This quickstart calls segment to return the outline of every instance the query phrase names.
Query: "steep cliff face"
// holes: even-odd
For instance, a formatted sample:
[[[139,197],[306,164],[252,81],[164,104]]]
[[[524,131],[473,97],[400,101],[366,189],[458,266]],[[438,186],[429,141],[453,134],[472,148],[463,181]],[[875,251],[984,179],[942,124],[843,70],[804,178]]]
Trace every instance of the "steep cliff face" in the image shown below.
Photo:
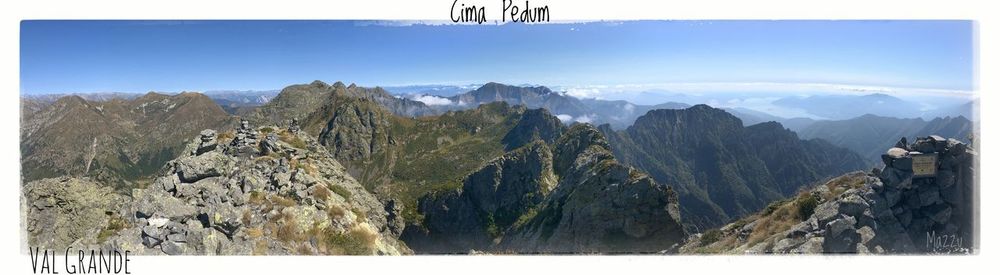
[[[587,124],[578,124],[569,129],[554,145],[553,166],[560,179],[558,184],[536,212],[525,218],[524,224],[515,228],[500,244],[499,250],[532,253],[611,253],[672,251],[687,236],[682,226],[676,193],[671,188],[656,182],[646,174],[617,162],[611,152],[606,139],[597,129]]]
[[[405,239],[418,251],[428,253],[465,252],[471,250],[486,250],[493,246],[495,239],[514,224],[524,214],[539,204],[557,183],[552,170],[552,156],[548,146],[539,140],[529,145],[501,156],[465,178],[462,188],[425,196],[418,205],[424,217],[423,224],[425,230],[413,229]]]
[[[871,173],[855,172],[834,179],[800,194],[793,200],[775,202],[764,211],[691,239],[681,251],[688,253],[711,253],[715,252],[744,253],[885,253],[897,254],[918,253],[973,253],[977,248],[977,227],[975,165],[977,158],[975,151],[957,140],[932,136],[918,139],[914,144],[900,142],[883,156],[884,168]]]
[[[409,248],[396,240],[403,228],[399,205],[392,201],[380,201],[356,182],[324,148],[303,132],[269,127],[254,128],[243,126],[234,133],[219,135],[214,130],[204,130],[199,138],[186,147],[184,155],[167,163],[162,174],[147,189],[135,189],[126,203],[120,208],[104,205],[113,202],[93,202],[100,197],[84,200],[67,200],[66,204],[119,217],[113,228],[98,215],[86,212],[46,210],[60,220],[86,220],[85,224],[74,227],[38,227],[48,221],[48,216],[29,213],[27,224],[34,226],[37,236],[77,236],[76,231],[102,230],[96,242],[91,235],[80,236],[83,245],[100,246],[130,251],[141,254],[211,254],[234,255],[261,254],[384,254],[395,255],[409,253]],[[50,185],[44,181],[28,183],[24,189],[26,203],[34,209],[49,209]],[[96,186],[84,194],[97,193],[102,189]]]
[[[505,145],[506,150],[513,150],[521,147],[536,140],[541,140],[547,143],[552,143],[564,132],[566,128],[559,120],[545,109],[530,109],[525,111],[517,123],[501,140]]]
[[[794,133],[773,122],[744,127],[738,118],[722,110],[703,105],[697,105],[687,109],[675,110],[654,110],[639,118],[634,125],[623,131],[615,131],[605,125],[600,128],[608,136],[615,155],[625,163],[632,165],[650,174],[653,178],[678,190],[686,224],[694,230],[700,231],[717,226],[736,217],[741,217],[763,208],[767,203],[793,194],[800,186],[825,177],[864,168],[864,161],[854,153],[818,140],[802,141]]]
[[[538,141],[494,161],[466,179],[462,189],[429,196],[422,201],[420,210],[425,214],[424,228],[411,228],[404,237],[417,251],[463,253],[471,249],[503,253],[592,253],[657,252],[671,249],[684,238],[685,234],[679,220],[676,194],[666,186],[658,184],[641,172],[616,162],[602,134],[590,125],[580,124],[571,128],[552,144],[551,153],[545,143]],[[438,246],[444,239],[457,241],[445,246]],[[514,164],[509,167],[499,163]]]

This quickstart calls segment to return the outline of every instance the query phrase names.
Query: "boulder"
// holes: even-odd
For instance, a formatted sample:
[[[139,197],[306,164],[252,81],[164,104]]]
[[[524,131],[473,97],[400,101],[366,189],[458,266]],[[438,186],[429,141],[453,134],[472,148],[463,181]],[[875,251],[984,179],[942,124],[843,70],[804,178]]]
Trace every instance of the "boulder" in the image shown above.
[[[838,201],[839,205],[839,213],[853,217],[857,217],[861,215],[870,205],[860,196],[856,194],[852,194]]]
[[[939,192],[938,187],[935,185],[926,184],[919,187],[919,196],[920,206],[928,206],[942,202]]]
[[[830,222],[826,226],[826,238],[841,236],[845,231],[853,230],[856,221],[854,217],[843,217]]]
[[[816,254],[823,253],[824,251],[823,245],[825,241],[823,237],[814,237],[810,238],[802,244],[795,248],[790,250],[789,253],[806,254]]]
[[[165,193],[153,192],[149,192],[136,202],[135,206],[136,210],[136,216],[140,218],[153,218],[155,217],[166,218],[173,221],[182,222],[188,219],[195,217],[197,213],[197,209],[193,206],[186,203],[177,198]]]
[[[205,178],[221,176],[229,170],[230,163],[230,159],[220,153],[212,151],[201,155],[183,158],[176,162],[176,171],[182,183],[192,183]]]
[[[894,147],[887,150],[886,156],[887,154],[890,158],[897,159],[903,158],[909,155],[909,151],[905,149],[897,147]]]
[[[892,163],[892,167],[903,171],[912,171],[912,165],[913,161],[912,157],[908,156],[904,156],[906,157],[895,158]],[[899,148],[895,148],[893,149],[897,149]]]
[[[813,216],[816,220],[818,224],[822,224],[824,225],[838,218],[839,216],[839,206],[836,201],[829,201],[819,205],[815,208]]]
[[[161,250],[164,253],[168,255],[179,255],[184,254],[185,250],[186,250],[184,244],[170,241],[167,241],[160,244]]]
[[[952,208],[945,204],[936,204],[932,206],[927,207],[922,210],[924,214],[937,224],[946,224],[952,216]]]

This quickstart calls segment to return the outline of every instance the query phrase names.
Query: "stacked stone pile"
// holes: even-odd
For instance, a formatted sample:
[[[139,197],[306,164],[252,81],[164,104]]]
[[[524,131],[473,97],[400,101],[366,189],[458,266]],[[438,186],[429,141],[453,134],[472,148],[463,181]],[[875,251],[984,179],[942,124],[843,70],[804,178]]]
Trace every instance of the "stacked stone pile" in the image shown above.
[[[783,253],[971,253],[974,246],[975,228],[974,222],[974,164],[977,154],[965,144],[955,139],[946,139],[936,136],[918,138],[912,145],[903,139],[883,155],[884,169],[875,169],[865,176],[862,188],[850,189],[833,199],[821,203],[807,220],[795,225],[770,247],[759,247],[757,252]],[[929,171],[927,166],[914,165],[914,159],[929,156],[936,158]],[[811,191],[819,197],[830,192],[824,184]]]

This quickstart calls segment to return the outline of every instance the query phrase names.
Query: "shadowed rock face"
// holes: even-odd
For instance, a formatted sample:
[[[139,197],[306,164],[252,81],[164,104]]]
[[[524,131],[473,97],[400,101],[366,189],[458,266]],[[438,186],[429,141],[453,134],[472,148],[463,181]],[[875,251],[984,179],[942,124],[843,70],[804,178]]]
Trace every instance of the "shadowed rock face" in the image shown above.
[[[421,210],[426,215],[425,228],[408,230],[404,237],[418,251],[425,247],[429,252],[464,253],[471,249],[507,253],[593,253],[658,252],[672,249],[686,237],[680,222],[676,195],[668,187],[656,183],[646,175],[631,168],[617,163],[601,133],[590,125],[579,124],[572,127],[553,144],[550,153],[547,145],[539,141],[496,160],[466,179],[462,189],[425,198],[421,204]],[[446,239],[452,241],[448,246],[433,246]],[[551,184],[557,178],[557,183]]]
[[[82,245],[126,249],[138,254],[220,254],[225,255],[272,254],[357,254],[394,255],[410,253],[407,247],[396,240],[403,229],[399,206],[393,201],[382,203],[356,182],[324,148],[304,133],[293,133],[283,129],[242,127],[238,135],[223,138],[208,130],[186,147],[184,155],[167,163],[162,173],[147,189],[135,189],[130,200],[119,207],[114,206],[116,195],[94,184],[81,185],[87,181],[60,179],[58,185],[46,180],[28,183],[24,189],[30,219],[36,236],[67,236],[56,241],[60,244],[83,238]],[[96,228],[107,228],[105,213],[122,217],[124,225],[97,238],[85,233]],[[74,221],[80,225],[61,227],[39,227],[52,221]],[[42,239],[33,241],[32,245],[47,244]]]
[[[506,154],[488,163],[482,168],[465,178],[462,188],[424,197],[420,203],[420,210],[424,215],[424,226],[427,230],[413,240],[415,249],[429,253],[458,253],[473,250],[485,250],[490,248],[500,231],[511,227],[517,219],[540,203],[556,184],[556,180],[552,170],[552,156],[548,146],[539,140],[522,148]],[[411,235],[420,232],[414,231]]]

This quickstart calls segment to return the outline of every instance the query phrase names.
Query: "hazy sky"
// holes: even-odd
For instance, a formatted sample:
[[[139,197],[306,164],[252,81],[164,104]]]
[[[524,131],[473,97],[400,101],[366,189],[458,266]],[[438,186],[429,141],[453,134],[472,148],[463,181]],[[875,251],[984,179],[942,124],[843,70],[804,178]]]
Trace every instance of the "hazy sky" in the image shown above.
[[[634,85],[653,83],[812,83],[956,90],[973,90],[973,23],[969,21],[639,21],[528,25],[426,25],[401,22],[321,21],[23,21],[21,25],[21,93],[188,91],[227,90],[269,90],[314,80],[354,82],[360,85],[455,84],[495,82],[557,86]]]

